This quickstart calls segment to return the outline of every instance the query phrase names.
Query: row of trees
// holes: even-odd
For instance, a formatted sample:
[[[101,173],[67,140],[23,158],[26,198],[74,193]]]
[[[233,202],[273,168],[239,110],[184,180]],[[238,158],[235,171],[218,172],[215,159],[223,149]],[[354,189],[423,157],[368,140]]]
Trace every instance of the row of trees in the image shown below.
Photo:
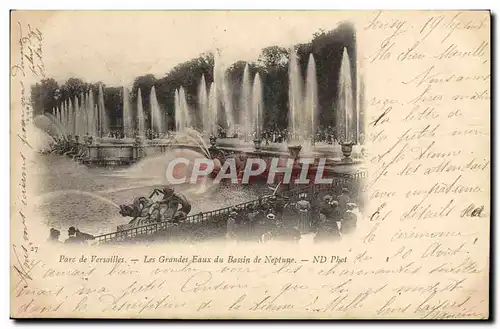
[[[351,60],[353,88],[357,91],[356,80],[356,57],[354,28],[346,23],[329,32],[321,30],[313,35],[311,42],[295,46],[303,78],[306,74],[309,54],[313,53],[316,63],[318,87],[319,122],[326,126],[334,124],[334,112],[338,83],[338,75],[344,47],[346,47]],[[174,127],[174,97],[176,88],[184,87],[188,104],[195,117],[195,122],[201,124],[197,101],[197,96],[201,75],[205,76],[208,88],[213,79],[214,55],[210,53],[204,53],[198,57],[177,65],[159,80],[152,74],[137,77],[130,92],[131,106],[135,108],[138,90],[142,91],[143,107],[146,113],[146,118],[149,118],[150,103],[149,99],[151,87],[155,86],[157,98],[161,108],[166,112],[170,130]],[[258,72],[261,78],[263,87],[264,115],[265,128],[274,127],[283,128],[287,127],[288,99],[288,63],[289,49],[277,46],[271,46],[263,49],[257,61],[249,64],[251,76]],[[117,127],[122,123],[123,87],[107,87],[102,82],[88,83],[73,77],[60,86],[54,79],[45,79],[32,87],[31,94],[35,115],[51,110],[65,100],[92,90],[96,98],[99,84],[103,84],[105,104],[110,116],[111,125]],[[240,92],[244,68],[247,62],[239,61],[231,65],[226,72],[231,91],[233,110],[237,119],[240,111]]]

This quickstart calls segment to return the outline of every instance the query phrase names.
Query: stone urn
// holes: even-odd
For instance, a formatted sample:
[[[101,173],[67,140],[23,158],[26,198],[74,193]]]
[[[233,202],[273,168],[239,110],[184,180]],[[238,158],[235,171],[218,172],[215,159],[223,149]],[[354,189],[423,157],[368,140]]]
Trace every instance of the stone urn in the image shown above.
[[[141,146],[143,143],[143,138],[141,136],[137,135],[135,138],[134,142],[134,146]]]
[[[209,138],[209,141],[212,148],[215,148],[216,146],[217,138],[213,135],[212,134]]]
[[[350,157],[351,155],[354,143],[352,142],[344,142],[342,143],[341,144],[341,149],[344,156],[344,159],[342,159],[346,161],[348,160],[352,160]]]
[[[260,150],[261,148],[261,143],[262,143],[261,139],[256,138],[256,139],[253,140],[254,144],[254,148],[257,150]]]
[[[300,152],[302,148],[302,146],[300,145],[294,145],[292,146],[288,146],[288,148],[290,156],[294,158],[295,159],[299,157]]]

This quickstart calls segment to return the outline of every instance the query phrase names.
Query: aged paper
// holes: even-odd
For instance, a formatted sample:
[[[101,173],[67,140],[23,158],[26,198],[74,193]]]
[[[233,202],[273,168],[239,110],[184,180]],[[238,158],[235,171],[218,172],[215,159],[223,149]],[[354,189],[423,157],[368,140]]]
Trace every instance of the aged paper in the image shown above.
[[[362,319],[485,319],[489,318],[490,210],[490,11],[229,12],[143,12],[13,11],[11,15],[11,317],[16,318],[129,318]]]

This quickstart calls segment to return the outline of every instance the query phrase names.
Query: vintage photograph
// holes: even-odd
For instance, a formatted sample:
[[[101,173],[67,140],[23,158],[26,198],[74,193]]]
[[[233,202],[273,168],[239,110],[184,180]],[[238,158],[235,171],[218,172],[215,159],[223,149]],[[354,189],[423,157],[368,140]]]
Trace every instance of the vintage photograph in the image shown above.
[[[491,105],[490,12],[480,11],[29,11],[11,11],[11,107],[10,310],[12,318],[177,319],[490,319]]]
[[[101,244],[152,242],[199,243],[219,239],[265,243],[271,240],[285,240],[297,243],[334,242],[354,232],[364,213],[363,183],[366,173],[364,166],[364,86],[357,53],[356,30],[351,22],[332,23],[330,30],[319,29],[306,40],[294,40],[292,44],[271,44],[261,49],[254,60],[227,60],[215,43],[211,49],[200,48],[198,56],[165,68],[163,73],[136,76],[120,85],[108,81],[108,72],[103,72],[100,81],[91,81],[65,71],[66,81],[48,76],[30,86],[30,96],[33,106],[31,125],[37,141],[39,188],[36,198],[37,209],[43,216],[50,242]]]

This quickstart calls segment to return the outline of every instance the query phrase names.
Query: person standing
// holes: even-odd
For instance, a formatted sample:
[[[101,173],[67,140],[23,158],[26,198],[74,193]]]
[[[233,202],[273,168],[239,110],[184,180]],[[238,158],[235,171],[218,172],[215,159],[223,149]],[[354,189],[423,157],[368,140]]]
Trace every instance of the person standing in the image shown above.
[[[230,240],[236,240],[237,238],[237,227],[236,218],[238,215],[238,213],[233,211],[229,215],[226,225],[226,230],[227,230],[226,234],[226,238]]]
[[[355,212],[354,211],[356,207],[357,206],[353,203],[348,203],[347,206],[347,210],[344,215],[343,218],[341,225],[341,234],[343,235],[347,235],[352,233],[356,230],[357,222],[357,216]]]
[[[302,233],[308,232],[310,228],[310,213],[311,207],[310,203],[307,199],[307,193],[303,193],[299,195],[299,200],[296,204],[296,207],[299,213],[298,226],[299,231]]]
[[[346,187],[342,188],[342,192],[341,195],[339,195],[338,199],[339,209],[342,215],[347,209],[347,204],[350,202],[349,191]]]
[[[60,233],[60,231],[54,228],[51,228],[49,237],[47,241],[53,243],[59,243],[62,241],[59,241]]]

